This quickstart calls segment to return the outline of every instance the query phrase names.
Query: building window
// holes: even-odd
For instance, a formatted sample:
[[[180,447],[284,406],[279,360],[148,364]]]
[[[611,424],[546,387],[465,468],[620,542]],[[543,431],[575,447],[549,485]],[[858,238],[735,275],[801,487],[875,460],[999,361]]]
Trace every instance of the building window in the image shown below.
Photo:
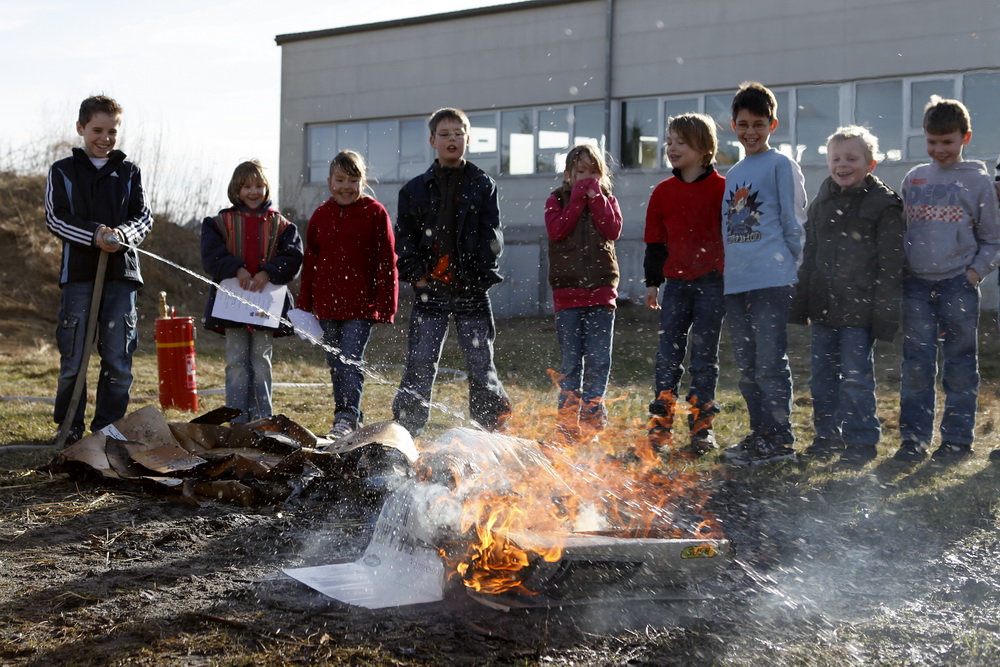
[[[572,145],[591,144],[605,151],[606,147],[604,107],[600,104],[582,104],[571,107],[571,114],[574,138]],[[565,168],[556,170],[562,172]]]
[[[621,166],[625,169],[653,169],[663,165],[660,160],[661,131],[659,129],[660,123],[657,100],[637,100],[622,102],[621,151]]]
[[[538,148],[535,167],[537,173],[556,173],[565,170],[565,159],[570,147],[569,117],[568,108],[563,107],[538,111]]]
[[[992,167],[1000,149],[1000,126],[996,121],[997,109],[1000,109],[1000,73],[972,73],[964,75],[962,97],[969,110],[972,120],[973,135],[966,151],[968,155],[987,159]]]
[[[534,173],[534,155],[535,151],[534,130],[535,126],[532,111],[527,109],[519,109],[501,112],[501,172],[506,175],[525,175]]]
[[[394,121],[379,121],[367,123],[367,153],[359,151],[366,158],[368,179],[374,182],[396,179],[398,174],[399,152],[399,139],[397,131],[398,123]]]
[[[886,161],[899,161],[903,158],[902,125],[903,112],[902,105],[902,80],[890,80],[870,83],[858,83],[855,88],[855,123],[867,127],[878,137],[881,151]]]
[[[423,173],[427,168],[430,161],[429,155],[430,149],[429,139],[430,133],[425,119],[411,119],[400,121],[399,173],[398,177],[400,181],[405,182]],[[384,180],[390,180],[387,175]]]
[[[497,120],[495,112],[487,114],[470,114],[469,118],[471,126],[471,138],[467,153],[470,160],[490,175],[497,176],[499,172],[498,139]]]
[[[827,150],[827,139],[840,124],[840,93],[839,86],[810,86],[796,89],[796,106],[795,110],[796,126],[795,159],[804,163],[825,161]]]
[[[926,157],[926,142],[923,130],[923,120],[924,110],[932,95],[937,95],[941,97],[951,99],[956,97],[955,87],[956,81],[951,78],[911,80],[909,85],[910,99],[909,108],[910,106],[909,120],[906,130],[907,157],[911,159],[921,159]]]

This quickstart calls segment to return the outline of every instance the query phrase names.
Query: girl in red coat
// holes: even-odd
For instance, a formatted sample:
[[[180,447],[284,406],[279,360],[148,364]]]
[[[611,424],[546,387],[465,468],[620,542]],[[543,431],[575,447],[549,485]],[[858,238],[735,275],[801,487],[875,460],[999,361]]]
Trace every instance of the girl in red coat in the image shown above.
[[[373,323],[392,323],[397,307],[398,283],[392,226],[385,208],[373,198],[364,194],[367,187],[364,159],[355,151],[341,151],[331,161],[328,185],[332,196],[314,212],[307,227],[305,254],[298,307],[314,314],[322,325],[333,387],[335,409],[332,429],[328,435],[332,439],[343,437],[364,424],[361,403],[364,386],[363,362]]]

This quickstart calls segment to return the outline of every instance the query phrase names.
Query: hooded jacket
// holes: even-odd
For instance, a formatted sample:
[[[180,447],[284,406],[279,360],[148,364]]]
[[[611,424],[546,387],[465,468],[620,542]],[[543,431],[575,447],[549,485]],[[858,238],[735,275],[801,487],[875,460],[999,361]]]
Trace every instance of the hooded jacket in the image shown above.
[[[868,173],[863,184],[857,188],[843,189],[829,177],[823,182],[816,197],[808,208],[804,251],[789,321],[800,325],[810,321],[833,327],[871,328],[874,339],[892,341],[898,327],[904,258],[902,242],[904,227],[901,201],[898,195],[874,175]]]
[[[901,191],[906,221],[905,250],[908,274],[919,278],[934,281],[952,278],[972,269],[983,279],[996,267],[1000,248],[1000,223],[998,219],[996,190],[983,162],[972,160],[958,162],[946,167],[931,163],[915,167],[904,178]]]

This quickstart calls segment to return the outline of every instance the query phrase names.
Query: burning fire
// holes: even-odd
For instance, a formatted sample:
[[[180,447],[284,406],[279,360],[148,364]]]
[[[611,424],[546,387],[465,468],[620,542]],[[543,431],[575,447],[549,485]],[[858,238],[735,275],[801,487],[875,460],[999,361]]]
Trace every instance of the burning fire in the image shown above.
[[[547,412],[534,405],[515,408],[507,431],[523,437],[458,429],[455,438],[421,454],[416,465],[418,479],[447,487],[430,511],[459,516],[457,534],[441,550],[453,575],[460,576],[464,584],[477,592],[535,594],[521,584],[536,563],[560,561],[565,539],[571,535],[587,534],[621,538],[694,539],[721,539],[723,531],[705,508],[710,495],[706,479],[694,471],[659,470],[657,457],[645,442],[645,429],[640,422],[625,428],[611,424],[598,437],[584,431],[579,438],[567,438],[564,430],[554,428],[558,418],[553,407]]]

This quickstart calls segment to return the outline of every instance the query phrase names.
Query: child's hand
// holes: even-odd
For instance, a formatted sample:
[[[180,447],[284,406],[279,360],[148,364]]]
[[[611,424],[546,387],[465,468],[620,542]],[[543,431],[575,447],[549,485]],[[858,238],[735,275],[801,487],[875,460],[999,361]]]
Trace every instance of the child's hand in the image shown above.
[[[976,286],[980,283],[981,279],[977,271],[971,268],[967,270],[967,278],[970,284]]]
[[[646,299],[646,305],[651,309],[656,310],[660,310],[661,308],[657,298],[659,288],[655,286],[648,286],[646,292],[645,301]]]
[[[261,292],[269,282],[269,274],[265,271],[261,270],[253,277],[249,288],[251,292]]]
[[[253,277],[245,267],[241,267],[238,271],[236,277],[240,288],[246,290],[250,289],[252,280]]]

